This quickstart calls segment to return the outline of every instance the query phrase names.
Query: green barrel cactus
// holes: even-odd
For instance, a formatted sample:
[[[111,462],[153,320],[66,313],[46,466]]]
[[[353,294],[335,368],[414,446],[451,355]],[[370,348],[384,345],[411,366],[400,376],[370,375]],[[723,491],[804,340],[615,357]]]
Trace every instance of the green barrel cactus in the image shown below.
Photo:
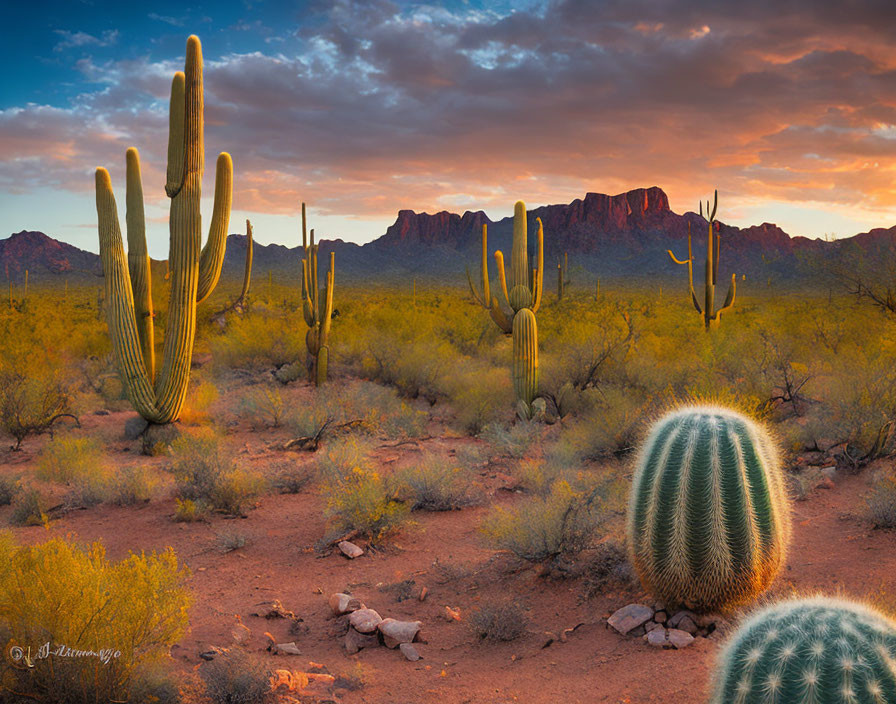
[[[718,657],[711,704],[896,704],[896,622],[861,604],[841,599],[814,597],[784,601],[759,610],[737,629]]]
[[[776,444],[762,426],[732,410],[714,406],[695,405],[682,407],[669,413],[654,424],[638,457],[629,501],[627,533],[631,560],[645,588],[660,600],[673,607],[682,606],[701,612],[725,610],[753,599],[771,583],[785,559],[790,536],[789,505]]]
[[[509,289],[505,270],[503,254],[499,249],[494,254],[498,270],[500,288],[511,313],[507,314],[495,296],[490,296],[487,262],[487,230],[484,224],[482,230],[481,293],[477,291],[468,269],[467,274],[472,293],[477,302],[488,310],[494,322],[504,333],[513,337],[512,376],[517,399],[517,413],[521,418],[530,419],[544,410],[544,400],[537,398],[538,386],[538,349],[537,328],[535,314],[540,306],[543,284],[543,227],[541,219],[537,218],[537,250],[535,266],[530,269],[528,253],[526,205],[523,201],[517,201],[514,210],[513,233]]]
[[[187,40],[185,71],[176,73],[172,82],[170,107],[168,163],[166,193],[171,200],[169,224],[170,234],[170,297],[161,370],[155,369],[150,270],[146,244],[139,156],[135,148],[128,149],[126,162],[128,253],[125,257],[115,198],[107,169],[96,169],[96,198],[100,251],[104,274],[108,325],[112,339],[114,354],[128,399],[143,418],[157,424],[176,421],[186,398],[195,332],[197,304],[210,294],[219,280],[224,258],[232,198],[232,163],[230,155],[222,152],[217,159],[214,203],[208,239],[200,251],[201,233],[200,193],[204,163],[202,57],[199,39],[193,35]]]

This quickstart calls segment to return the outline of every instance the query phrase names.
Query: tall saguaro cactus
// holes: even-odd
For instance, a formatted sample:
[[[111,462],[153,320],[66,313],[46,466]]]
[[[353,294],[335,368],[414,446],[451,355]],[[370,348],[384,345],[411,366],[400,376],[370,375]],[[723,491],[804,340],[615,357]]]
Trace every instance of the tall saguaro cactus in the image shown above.
[[[564,253],[564,256],[562,262],[558,260],[558,268],[557,295],[558,301],[563,299],[567,287],[569,286],[570,282],[568,278],[568,253]]]
[[[688,258],[680,261],[669,249],[667,251],[674,264],[687,265],[688,271],[690,292],[693,305],[699,314],[703,316],[706,331],[719,326],[722,313],[732,308],[734,304],[736,291],[736,275],[732,274],[729,289],[723,306],[715,311],[715,290],[720,252],[720,235],[714,227],[717,208],[718,193],[716,189],[711,211],[707,200],[706,209],[708,224],[707,255],[705,270],[705,280],[704,303],[702,308],[695,293],[693,278],[693,257],[692,253],[690,223],[688,223]],[[701,201],[700,206],[700,215],[703,216],[703,205]]]
[[[306,205],[302,203],[303,258],[302,262],[303,272],[302,284],[303,310],[305,321],[309,328],[306,337],[306,344],[309,354],[307,365],[309,380],[320,386],[327,380],[329,355],[328,338],[332,315],[335,266],[335,252],[330,252],[329,269],[326,276],[326,284],[324,290],[320,289],[318,283],[318,246],[314,241],[314,228],[310,232],[310,244],[308,235],[306,219]]]
[[[195,331],[197,305],[211,293],[220,277],[225,251],[232,197],[232,163],[230,155],[222,152],[217,159],[214,204],[208,239],[201,251],[201,221],[200,204],[202,173],[204,164],[202,58],[199,37],[191,36],[187,39],[185,70],[174,74],[171,90],[166,194],[171,200],[169,224],[171,249],[169,253],[171,292],[160,371],[155,368],[149,259],[147,255],[139,156],[135,148],[128,149],[126,163],[126,217],[129,251],[125,256],[115,200],[108,171],[101,167],[96,170],[96,199],[101,259],[104,271],[108,322],[114,352],[127,396],[142,418],[154,423],[167,423],[178,419],[186,397]]]
[[[538,220],[536,265],[530,269],[528,255],[526,206],[522,200],[515,203],[509,289],[505,272],[503,254],[499,249],[494,254],[498,270],[500,286],[505,301],[512,311],[509,316],[500,305],[496,296],[489,296],[489,284],[487,264],[487,234],[485,224],[482,231],[482,295],[478,294],[468,273],[471,289],[478,302],[488,309],[493,320],[504,333],[513,336],[513,353],[512,374],[517,400],[517,411],[521,418],[530,419],[543,409],[544,400],[536,398],[538,389],[538,349],[537,326],[535,314],[540,306],[543,282],[543,227],[541,219]]]

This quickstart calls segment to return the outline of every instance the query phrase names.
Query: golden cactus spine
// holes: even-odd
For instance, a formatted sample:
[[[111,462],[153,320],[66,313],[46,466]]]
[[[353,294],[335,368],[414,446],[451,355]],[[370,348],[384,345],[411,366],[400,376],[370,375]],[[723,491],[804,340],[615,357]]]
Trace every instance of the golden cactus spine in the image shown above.
[[[335,268],[335,252],[330,252],[329,269],[326,275],[326,283],[323,292],[318,286],[318,246],[314,241],[314,229],[310,230],[310,244],[307,232],[306,210],[305,203],[302,203],[302,221],[304,257],[302,261],[303,274],[302,279],[303,313],[308,329],[306,336],[306,344],[309,354],[307,366],[309,380],[320,386],[327,381],[329,354],[328,339],[332,317]]]
[[[166,193],[171,200],[169,224],[170,236],[169,264],[171,289],[161,368],[157,372],[153,353],[151,283],[146,248],[139,157],[136,149],[128,149],[126,191],[129,256],[125,257],[116,204],[108,171],[101,167],[96,170],[96,198],[101,259],[104,269],[108,324],[113,343],[113,349],[128,398],[141,416],[154,424],[176,421],[185,402],[195,332],[197,304],[210,294],[219,279],[225,251],[232,196],[232,161],[228,153],[221,153],[217,160],[214,204],[207,243],[201,248],[200,196],[204,160],[203,137],[203,100],[201,44],[195,35],[187,39],[185,71],[176,73],[172,81],[169,120],[169,136]]]
[[[736,275],[732,274],[729,289],[723,306],[715,311],[715,290],[720,252],[720,235],[714,227],[717,208],[718,194],[716,189],[711,211],[708,200],[706,206],[706,211],[708,222],[707,254],[705,268],[704,306],[701,307],[694,289],[693,276],[693,259],[691,243],[691,228],[688,222],[688,258],[680,261],[669,249],[667,251],[674,264],[687,265],[690,293],[692,302],[698,314],[703,316],[706,331],[718,327],[722,313],[731,309],[734,304],[736,292]],[[701,201],[700,206],[700,215],[703,216],[703,205]]]
[[[513,336],[512,374],[517,400],[517,413],[528,420],[543,409],[543,399],[537,398],[538,384],[538,353],[537,327],[535,314],[540,306],[543,284],[543,223],[538,219],[536,263],[534,267],[529,267],[527,244],[527,217],[525,203],[519,200],[514,207],[513,237],[509,289],[505,272],[503,253],[499,249],[494,254],[498,270],[500,288],[511,313],[506,313],[495,296],[490,296],[487,265],[487,232],[485,224],[482,230],[482,295],[477,292],[468,271],[468,279],[474,296],[479,303],[488,309],[493,320],[504,333]]]

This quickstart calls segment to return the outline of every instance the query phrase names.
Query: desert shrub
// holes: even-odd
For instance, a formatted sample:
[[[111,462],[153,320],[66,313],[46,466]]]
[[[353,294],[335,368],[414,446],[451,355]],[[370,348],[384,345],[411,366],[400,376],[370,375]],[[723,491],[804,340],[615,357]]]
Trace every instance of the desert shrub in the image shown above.
[[[578,471],[578,464],[573,464],[561,456],[551,451],[547,457],[534,457],[521,459],[513,469],[513,474],[517,481],[520,488],[530,493],[541,495],[549,494],[554,483],[560,480],[573,481]]]
[[[0,506],[10,505],[19,490],[19,480],[17,477],[9,476],[0,476]]]
[[[637,577],[628,559],[627,551],[623,543],[613,540],[609,540],[596,545],[583,569],[584,574],[583,587],[585,597],[590,598],[602,594],[608,588],[621,585],[628,586],[637,583]]]
[[[106,462],[103,447],[96,439],[69,434],[63,434],[53,438],[42,451],[37,464],[36,475],[39,479],[65,484],[71,489],[67,497],[67,503],[88,506],[108,500],[111,496],[114,477]]]
[[[197,522],[204,520],[206,512],[203,506],[190,499],[185,499],[175,498],[175,512],[172,519],[176,522],[189,523]]]
[[[896,527],[896,471],[890,470],[880,470],[873,478],[870,491],[866,498],[868,517],[876,527],[892,529]]]
[[[180,422],[186,425],[201,425],[209,420],[211,407],[219,399],[219,391],[213,382],[202,379],[192,378],[188,388],[187,397],[179,418]]]
[[[49,520],[46,512],[49,507],[49,502],[46,496],[36,487],[24,487],[15,494],[11,503],[12,507],[10,522],[15,525],[26,526],[45,525]]]
[[[554,483],[549,494],[545,496],[535,496],[524,499],[510,508],[496,507],[483,521],[481,529],[489,540],[499,549],[506,550],[521,559],[532,562],[558,562],[562,559],[572,557],[589,545],[606,519],[601,504],[602,496],[605,492],[600,487],[590,490],[576,489],[568,482],[562,480]]]
[[[236,467],[233,456],[225,447],[221,439],[211,431],[178,437],[172,445],[173,457],[170,468],[175,480],[177,497],[183,500],[189,500],[232,515],[242,515],[246,503],[264,490],[264,480],[259,474]]]
[[[363,466],[367,463],[367,457],[375,446],[368,440],[349,437],[331,443],[321,452],[316,456],[316,465],[318,476],[323,483],[332,483],[340,480],[342,476],[350,472],[354,467]]]
[[[149,469],[143,466],[121,467],[114,477],[111,502],[121,506],[128,506],[146,502],[151,499],[159,483],[158,477]]]
[[[215,704],[263,704],[273,699],[269,674],[262,664],[239,651],[231,651],[202,666],[199,672],[204,683],[205,695]]]
[[[524,457],[530,447],[538,438],[540,425],[533,422],[518,422],[508,426],[496,423],[488,424],[479,436],[491,445],[496,453],[503,456],[518,459]]]
[[[314,474],[312,470],[306,467],[287,467],[279,470],[272,482],[273,488],[283,494],[298,494],[312,481]]]
[[[14,448],[18,449],[25,438],[29,435],[41,433],[52,427],[57,420],[64,417],[71,417],[71,399],[65,384],[57,374],[45,372],[26,375],[15,371],[0,369],[0,426],[17,440]]]
[[[239,549],[249,544],[249,537],[243,533],[232,531],[219,533],[216,539],[216,543],[218,548],[221,552],[228,553]]]
[[[84,548],[59,538],[34,546],[17,546],[9,536],[0,539],[0,596],[0,628],[4,642],[33,647],[33,669],[18,669],[6,658],[0,663],[2,688],[17,692],[30,700],[66,704],[106,701],[130,701],[134,692],[147,690],[147,683],[140,679],[150,666],[164,662],[170,647],[185,633],[192,598],[185,584],[187,575],[171,549],[158,554],[131,555],[119,562],[109,562],[100,542]],[[81,657],[69,657],[53,653],[58,646],[95,653]],[[45,658],[39,649],[46,643],[49,653]]]
[[[394,479],[398,494],[407,502],[412,510],[445,511],[458,509],[471,503],[470,488],[470,476],[455,462],[450,462],[441,457],[432,454],[423,456],[419,461],[397,473]]]
[[[445,381],[450,404],[455,413],[459,427],[469,434],[475,435],[481,433],[485,427],[491,424],[498,424],[510,415],[514,406],[514,394],[509,373],[506,368],[493,367],[479,360],[470,360],[454,370]]]
[[[256,308],[251,315],[229,318],[226,333],[213,337],[210,342],[213,363],[218,370],[237,369],[260,370],[278,368],[304,359],[306,353],[304,328],[300,313],[296,316],[284,315]]]
[[[275,386],[267,384],[251,388],[240,401],[240,416],[250,422],[254,428],[262,425],[274,428],[279,428],[283,420],[286,409],[281,390]]]
[[[406,520],[408,509],[404,503],[396,499],[388,481],[375,470],[365,465],[355,466],[334,477],[330,475],[321,487],[326,503],[326,514],[332,529],[337,532],[356,532],[376,540],[396,529]]]
[[[527,619],[523,616],[519,604],[509,601],[504,602],[492,602],[484,604],[472,612],[469,617],[469,625],[475,636],[481,640],[504,642],[515,640],[525,634],[527,626]]]

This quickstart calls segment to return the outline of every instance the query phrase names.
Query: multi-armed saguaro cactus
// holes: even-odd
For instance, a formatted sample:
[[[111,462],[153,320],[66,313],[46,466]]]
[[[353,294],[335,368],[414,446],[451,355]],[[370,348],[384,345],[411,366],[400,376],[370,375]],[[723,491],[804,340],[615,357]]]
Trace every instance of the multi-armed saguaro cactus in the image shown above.
[[[505,313],[495,296],[489,296],[489,282],[487,264],[487,233],[485,224],[482,231],[482,258],[481,262],[482,294],[477,292],[468,271],[468,277],[473,295],[482,306],[488,308],[492,318],[502,331],[513,336],[513,359],[512,376],[517,399],[517,412],[523,418],[530,419],[545,407],[543,399],[536,399],[538,388],[538,350],[537,327],[535,315],[540,305],[543,280],[543,223],[538,219],[536,267],[529,268],[527,238],[527,219],[525,202],[517,201],[514,211],[513,238],[509,289],[506,281],[503,253],[499,250],[495,252],[500,284],[505,300],[512,310],[510,316]]]
[[[763,427],[730,409],[699,405],[682,407],[667,414],[654,424],[637,461],[629,502],[627,532],[631,558],[645,588],[666,604],[707,612],[726,609],[752,599],[770,584],[784,560],[790,534],[789,506],[776,445]]]
[[[558,270],[557,293],[558,300],[562,300],[565,292],[566,287],[570,284],[568,277],[568,253],[564,253],[563,261],[558,261]]]
[[[171,200],[169,221],[171,289],[161,371],[155,371],[150,270],[146,246],[141,176],[137,149],[127,149],[127,214],[128,254],[125,258],[118,216],[109,174],[103,167],[96,170],[96,198],[101,258],[104,272],[108,322],[116,358],[128,398],[143,418],[156,424],[177,420],[186,396],[195,331],[197,303],[205,299],[217,284],[224,258],[232,195],[232,163],[230,155],[222,152],[217,159],[215,195],[208,240],[200,253],[201,235],[200,193],[204,161],[202,63],[200,41],[195,35],[187,39],[185,71],[174,74],[171,91],[166,194]]]
[[[306,205],[302,202],[302,224],[304,257],[302,261],[303,273],[302,283],[303,313],[309,329],[306,335],[306,344],[309,354],[307,365],[309,379],[319,386],[325,382],[327,378],[329,353],[328,338],[332,316],[335,263],[335,253],[330,251],[330,259],[325,288],[321,290],[318,284],[318,246],[314,241],[314,228],[310,232],[310,245],[306,222]]]
[[[718,657],[711,704],[766,704],[772,702],[791,704],[893,704],[896,700],[896,623],[875,610],[861,604],[841,599],[815,597],[804,599],[792,599],[766,607],[748,618],[736,631]]]
[[[714,196],[714,201],[711,211],[707,200],[706,209],[708,220],[707,256],[705,270],[705,289],[704,304],[702,309],[695,292],[693,278],[693,257],[692,253],[690,223],[688,223],[688,258],[682,261],[675,257],[671,250],[666,250],[675,264],[687,265],[688,271],[690,292],[693,305],[697,311],[704,319],[705,329],[709,330],[718,326],[722,313],[733,307],[736,293],[736,275],[732,274],[730,286],[723,306],[715,311],[715,289],[720,251],[720,235],[714,228],[718,194],[716,189]],[[703,216],[703,206],[701,201],[700,206],[700,215]]]

